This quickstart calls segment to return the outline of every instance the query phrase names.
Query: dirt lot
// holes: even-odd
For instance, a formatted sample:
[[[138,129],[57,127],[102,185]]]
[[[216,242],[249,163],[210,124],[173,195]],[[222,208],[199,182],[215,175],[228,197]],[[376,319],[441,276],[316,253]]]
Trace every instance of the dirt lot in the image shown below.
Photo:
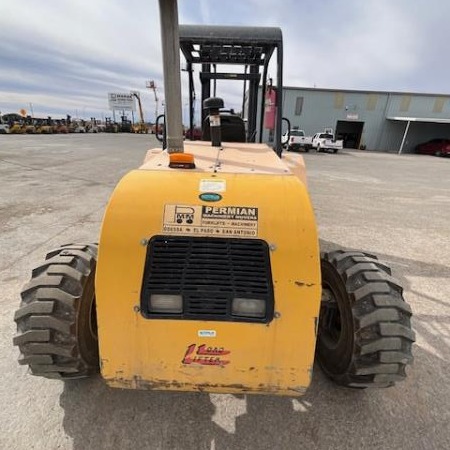
[[[0,369],[2,376],[0,387],[0,449],[7,449],[195,449],[443,449],[450,448],[450,241],[450,159],[410,155],[401,156],[366,152],[343,152],[339,155],[309,153],[306,158],[310,186],[324,248],[339,246],[362,249],[378,255],[389,262],[405,287],[405,297],[414,310],[413,326],[418,337],[414,349],[415,363],[410,369],[407,381],[391,389],[379,391],[353,391],[334,387],[316,367],[312,385],[304,397],[297,399],[260,396],[244,396],[124,391],[107,388],[100,378],[63,383],[30,376],[16,361],[19,352],[11,345],[15,327],[12,319],[21,286],[29,277],[31,268],[41,262],[46,252],[62,243],[96,241],[104,207],[113,188],[121,176],[142,161],[146,149],[154,145],[148,135],[69,135],[65,136],[0,136],[0,273],[2,313],[0,317]]]

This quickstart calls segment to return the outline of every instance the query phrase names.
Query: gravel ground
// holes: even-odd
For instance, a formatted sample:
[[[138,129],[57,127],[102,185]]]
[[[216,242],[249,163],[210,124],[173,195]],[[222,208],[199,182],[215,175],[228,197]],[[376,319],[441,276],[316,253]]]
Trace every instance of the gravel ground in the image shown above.
[[[0,136],[0,273],[2,313],[0,317],[0,369],[2,376],[0,387],[0,449],[207,449],[450,449],[450,389],[447,382],[450,369],[450,159],[422,156],[346,151],[336,154],[305,154],[311,193],[317,216],[323,248],[348,247],[375,253],[390,263],[405,288],[405,296],[414,311],[413,326],[418,336],[414,351],[415,360],[407,380],[391,389],[378,391],[354,391],[336,387],[316,368],[311,386],[305,396],[297,399],[265,396],[243,396],[184,393],[128,391],[108,388],[99,378],[64,383],[31,376],[17,364],[18,350],[11,345],[15,329],[12,318],[19,301],[18,295],[32,268],[41,262],[46,251],[66,242],[91,242],[97,239],[104,208],[111,192],[120,177],[143,160],[146,149],[155,145],[151,137],[142,135],[60,135],[56,136]]]

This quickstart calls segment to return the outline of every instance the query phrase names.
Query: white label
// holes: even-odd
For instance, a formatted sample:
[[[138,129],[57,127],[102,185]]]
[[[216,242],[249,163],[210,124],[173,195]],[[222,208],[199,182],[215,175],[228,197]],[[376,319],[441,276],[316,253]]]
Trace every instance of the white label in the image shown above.
[[[210,118],[210,126],[213,127],[220,127],[221,124],[220,119],[220,115],[211,115]]]
[[[201,235],[205,236],[255,238],[258,236],[258,208],[246,206],[222,206],[218,207],[214,206],[184,205],[165,205],[164,209],[163,228],[163,232],[168,234],[189,235]]]
[[[200,182],[200,186],[199,188],[200,192],[217,193],[226,191],[226,181],[224,180],[216,179],[218,180],[212,179],[202,179]]]
[[[205,338],[208,337],[216,337],[216,331],[214,330],[198,330],[198,336],[201,337]]]

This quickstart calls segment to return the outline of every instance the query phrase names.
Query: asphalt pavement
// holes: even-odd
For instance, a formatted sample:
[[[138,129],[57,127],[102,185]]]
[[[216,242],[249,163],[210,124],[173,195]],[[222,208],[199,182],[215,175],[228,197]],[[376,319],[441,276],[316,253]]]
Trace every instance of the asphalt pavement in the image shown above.
[[[32,268],[41,262],[47,251],[64,243],[97,241],[104,208],[115,185],[124,174],[141,163],[147,149],[158,145],[150,135],[92,135],[14,136],[0,135],[0,322],[0,449],[76,449],[196,449],[446,449],[450,449],[450,159],[413,155],[398,155],[361,151],[346,151],[336,154],[310,153],[305,155],[310,190],[317,218],[323,249],[346,247],[374,253],[389,263],[405,289],[405,297],[414,310],[413,325],[417,338],[413,351],[415,359],[406,381],[386,390],[350,390],[336,387],[315,367],[312,384],[305,396],[298,398],[135,391],[108,388],[100,377],[64,383],[30,376],[26,368],[17,364],[18,350],[12,344],[15,328],[13,314],[19,303],[19,290],[28,279]]]

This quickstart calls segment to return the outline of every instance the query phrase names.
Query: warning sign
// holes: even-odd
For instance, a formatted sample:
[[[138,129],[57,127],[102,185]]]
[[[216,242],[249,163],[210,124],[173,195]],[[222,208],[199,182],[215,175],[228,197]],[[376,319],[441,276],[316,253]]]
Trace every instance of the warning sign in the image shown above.
[[[196,235],[208,235],[236,237],[257,237],[258,233],[258,208],[243,206],[221,206],[223,207],[209,206],[173,205],[165,205],[164,211],[163,228],[163,232],[167,234]]]

